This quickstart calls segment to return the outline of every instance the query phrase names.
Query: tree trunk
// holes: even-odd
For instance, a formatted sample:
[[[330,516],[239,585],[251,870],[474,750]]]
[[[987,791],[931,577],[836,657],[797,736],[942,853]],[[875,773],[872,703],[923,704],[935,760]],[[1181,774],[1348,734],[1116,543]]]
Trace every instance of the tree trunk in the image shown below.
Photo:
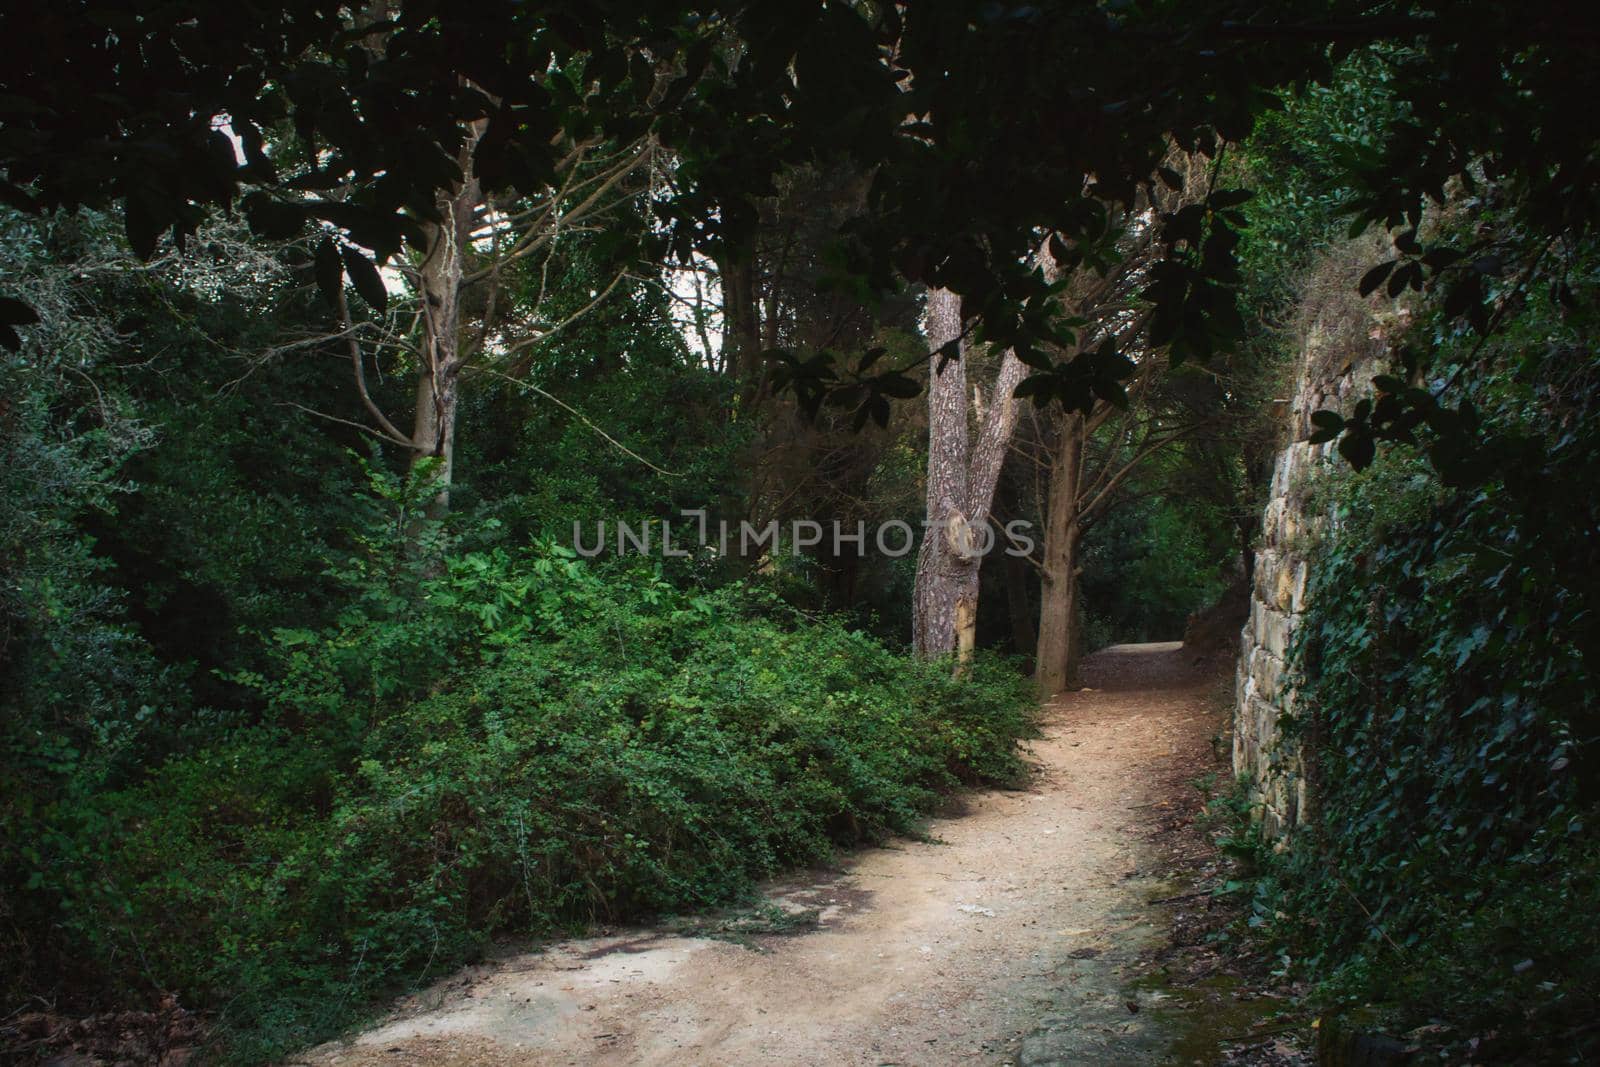
[[[412,454],[410,467],[414,472],[424,460],[435,457],[440,461],[432,473],[432,484],[436,490],[427,507],[427,516],[438,520],[448,513],[453,472],[453,453],[459,385],[459,367],[441,361],[433,366],[424,365],[419,371],[413,427],[413,440],[419,446]]]
[[[1086,432],[1084,417],[1075,413],[1063,420],[1052,466],[1043,551],[1041,601],[1036,658],[1036,681],[1040,694],[1047,699],[1076,683],[1080,645],[1077,632],[1077,555],[1080,535],[1079,492]]]
[[[948,654],[955,648],[957,604],[964,596],[976,601],[977,561],[962,558],[960,550],[965,546],[969,470],[968,407],[966,387],[966,361],[964,352],[960,358],[946,360],[941,368],[938,355],[931,360],[928,389],[929,439],[926,479],[926,522],[916,570],[913,611],[913,649],[919,656],[932,657]],[[936,349],[961,335],[962,327],[958,297],[945,289],[928,293],[925,329],[930,347]]]
[[[741,261],[719,260],[717,264],[722,289],[725,341],[724,365],[736,378],[739,406],[738,417],[748,419],[760,402],[765,368],[762,364],[762,318],[754,263],[751,258]]]
[[[1013,650],[1028,660],[1028,673],[1032,674],[1032,657],[1036,654],[1037,636],[1036,622],[1037,616],[1032,600],[1031,588],[1033,583],[1034,567],[1028,558],[1004,550],[1010,546],[1002,544],[997,546],[1003,553],[1001,558],[1002,576],[1006,594]],[[1023,517],[1020,494],[1014,478],[1005,478],[998,489],[1002,514],[998,517],[1004,521]]]
[[[913,651],[930,658],[958,652],[963,663],[975,647],[980,562],[993,537],[988,518],[1016,419],[1015,390],[1026,368],[1009,350],[1002,359],[975,444],[969,441],[966,358],[964,350],[960,358],[949,359],[941,370],[939,356],[933,357],[929,382],[929,440],[925,529],[918,560],[913,609]],[[961,336],[960,298],[946,290],[933,290],[928,295],[926,331],[930,347],[936,349]]]
[[[443,222],[429,225],[430,243],[420,271],[423,307],[423,357],[419,369],[412,438],[416,446],[410,462],[413,470],[424,460],[433,456],[440,461],[433,474],[437,491],[428,506],[428,517],[438,519],[448,512],[453,465],[460,373],[466,355],[461,346],[460,310],[467,245],[480,192],[472,167],[473,137],[461,152],[462,184],[440,193],[437,203]]]

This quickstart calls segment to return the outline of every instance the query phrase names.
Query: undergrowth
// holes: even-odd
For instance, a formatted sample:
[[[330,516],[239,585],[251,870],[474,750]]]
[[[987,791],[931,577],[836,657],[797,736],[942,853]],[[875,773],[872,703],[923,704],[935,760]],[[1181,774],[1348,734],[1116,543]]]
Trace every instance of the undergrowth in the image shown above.
[[[1314,546],[1306,614],[1289,655],[1297,695],[1283,731],[1304,749],[1312,807],[1285,851],[1268,850],[1237,825],[1224,836],[1242,866],[1235,890],[1252,896],[1248,922],[1270,943],[1285,972],[1314,982],[1313,1005],[1334,1015],[1359,1006],[1384,1027],[1450,1062],[1583,1063],[1600,1056],[1600,946],[1592,918],[1600,903],[1600,848],[1593,833],[1600,731],[1591,666],[1600,647],[1595,602],[1597,504],[1594,497],[1600,429],[1589,370],[1593,312],[1560,311],[1540,292],[1522,295],[1490,349],[1506,370],[1475,382],[1466,398],[1482,414],[1485,466],[1468,485],[1446,483],[1428,460],[1427,441],[1390,447],[1366,471],[1329,473],[1314,490],[1309,507],[1332,516],[1331,533]],[[1436,313],[1414,331],[1433,345],[1434,381],[1449,382],[1455,361],[1484,358],[1484,345]],[[1592,253],[1572,267],[1572,278],[1591,278]]]
[[[836,848],[913,830],[947,791],[967,783],[1014,781],[1023,771],[1014,743],[1032,728],[1027,684],[1011,665],[979,659],[966,679],[951,680],[949,666],[917,662],[832,619],[803,617],[755,588],[680,589],[646,568],[599,570],[560,547],[462,554],[440,569],[408,566],[402,550],[375,540],[340,564],[357,595],[332,627],[275,631],[271,668],[241,679],[262,693],[268,713],[107,793],[61,796],[46,810],[10,817],[7,833],[29,832],[7,881],[19,887],[11,930],[34,931],[7,948],[22,981],[99,986],[113,1002],[169,990],[212,1018],[215,1058],[250,1063],[277,1057],[359,1020],[381,993],[422,981],[469,958],[499,933],[545,934],[740,901],[758,880],[790,866],[823,860]]]

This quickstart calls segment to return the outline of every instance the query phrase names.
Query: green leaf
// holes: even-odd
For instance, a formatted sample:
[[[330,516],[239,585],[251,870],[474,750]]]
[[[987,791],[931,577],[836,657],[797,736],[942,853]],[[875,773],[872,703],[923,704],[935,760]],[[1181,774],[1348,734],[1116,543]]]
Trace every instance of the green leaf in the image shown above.
[[[343,283],[344,271],[338,248],[331,237],[325,237],[319,245],[315,254],[315,275],[319,289],[326,300],[331,304],[336,304]]]
[[[1016,388],[1013,395],[1020,398],[1032,397],[1051,388],[1055,380],[1055,375],[1047,373],[1031,375],[1020,382]]]
[[[875,380],[875,391],[884,395],[899,399],[908,399],[918,396],[922,390],[921,385],[917,381],[899,373],[894,373],[881,376]]]
[[[255,192],[246,197],[242,204],[251,231],[258,236],[273,240],[291,240],[302,232],[306,216],[305,210],[301,207],[275,200],[263,192]]]
[[[354,249],[346,247],[342,253],[343,262],[353,286],[367,304],[380,314],[385,312],[387,304],[387,291],[379,271],[372,261]]]
[[[1339,453],[1357,470],[1363,470],[1370,466],[1375,456],[1375,443],[1369,435],[1350,433],[1341,439],[1338,446]]]
[[[1252,190],[1244,189],[1217,190],[1209,199],[1213,210],[1220,210],[1241,205],[1253,198],[1255,194]]]
[[[129,196],[125,202],[124,215],[125,229],[130,246],[140,261],[148,261],[154,253],[159,236],[164,227],[163,221],[154,214],[139,196]]]
[[[858,363],[857,372],[865,374],[887,351],[887,347],[879,345],[866,350]]]
[[[1358,292],[1363,297],[1368,296],[1381,285],[1394,269],[1398,261],[1392,260],[1374,266],[1362,276],[1358,285]]]

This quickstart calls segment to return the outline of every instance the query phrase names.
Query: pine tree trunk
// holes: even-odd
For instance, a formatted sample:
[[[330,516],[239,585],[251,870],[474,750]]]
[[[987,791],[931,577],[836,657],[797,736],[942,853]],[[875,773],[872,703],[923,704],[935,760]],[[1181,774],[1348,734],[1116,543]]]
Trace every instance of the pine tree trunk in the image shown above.
[[[926,495],[926,522],[916,570],[913,611],[913,647],[916,654],[929,658],[949,654],[956,645],[956,605],[964,592],[976,602],[977,561],[962,559],[951,537],[960,540],[965,527],[969,477],[968,460],[969,445],[965,358],[949,359],[940,367],[940,356],[933,357],[928,385],[929,437]],[[929,292],[926,315],[926,331],[930,348],[936,348],[961,335],[960,298],[944,289]]]
[[[1080,534],[1079,493],[1086,429],[1082,415],[1073,415],[1064,420],[1052,465],[1048,511],[1044,536],[1040,617],[1036,658],[1036,680],[1039,693],[1047,699],[1075,684],[1081,645],[1078,634],[1077,587],[1076,571]]]
[[[913,610],[913,649],[920,656],[935,657],[957,652],[961,663],[969,659],[975,645],[980,568],[991,507],[1016,419],[1014,392],[1026,369],[1011,351],[1003,357],[975,443],[969,440],[966,356],[945,361],[933,356],[929,385],[929,440],[925,530],[917,566]],[[929,346],[936,349],[961,336],[960,298],[947,290],[933,290],[928,296],[926,330]]]

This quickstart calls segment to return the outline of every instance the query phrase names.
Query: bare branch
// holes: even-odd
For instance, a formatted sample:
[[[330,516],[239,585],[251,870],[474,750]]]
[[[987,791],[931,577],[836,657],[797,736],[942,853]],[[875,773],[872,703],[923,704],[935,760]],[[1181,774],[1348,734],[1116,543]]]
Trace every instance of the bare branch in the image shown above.
[[[371,397],[366,382],[364,368],[364,359],[358,337],[352,326],[347,299],[341,285],[337,295],[337,304],[344,336],[347,340],[356,385],[363,405],[379,424],[383,431],[380,435],[395,443],[414,450],[419,448],[411,437],[402,433],[384,414]]]
[[[1199,423],[1183,429],[1145,445],[1104,484],[1088,503],[1078,509],[1078,515],[1089,516],[1106,501],[1108,497],[1128,475],[1150,456],[1201,429],[1205,424]],[[1097,483],[1106,477],[1103,471]]]
[[[520,340],[506,349],[503,354],[507,358],[522,350],[547,340],[590,312],[604,300],[624,278],[630,276],[625,269],[614,277],[610,283],[586,304],[551,327],[534,335]],[[523,359],[510,366],[506,373],[514,375],[524,373],[527,368],[527,360]]]
[[[552,402],[578,419],[588,428],[621,452],[655,472],[665,477],[676,478],[684,476],[683,472],[672,472],[655,465],[624,445],[594,423],[584,414],[535,384],[525,379],[519,379],[490,368],[482,368],[487,372],[527,389]]]
[[[570,229],[595,211],[596,206],[607,193],[626,177],[648,161],[651,155],[649,139],[641,139],[621,162],[602,174],[600,184],[576,205],[560,213],[555,226],[543,225],[550,213],[558,210],[566,192],[554,195],[535,225],[530,225],[525,235],[491,266],[463,277],[463,285],[474,284],[507,265],[525,258],[549,244],[562,229]],[[631,194],[605,206],[606,211],[637,194]]]
[[[409,446],[409,442],[402,442],[396,441],[388,435],[363,424],[319,411],[291,401],[279,402],[283,406],[291,407],[318,418],[350,427],[383,440],[393,443],[403,443]]]

